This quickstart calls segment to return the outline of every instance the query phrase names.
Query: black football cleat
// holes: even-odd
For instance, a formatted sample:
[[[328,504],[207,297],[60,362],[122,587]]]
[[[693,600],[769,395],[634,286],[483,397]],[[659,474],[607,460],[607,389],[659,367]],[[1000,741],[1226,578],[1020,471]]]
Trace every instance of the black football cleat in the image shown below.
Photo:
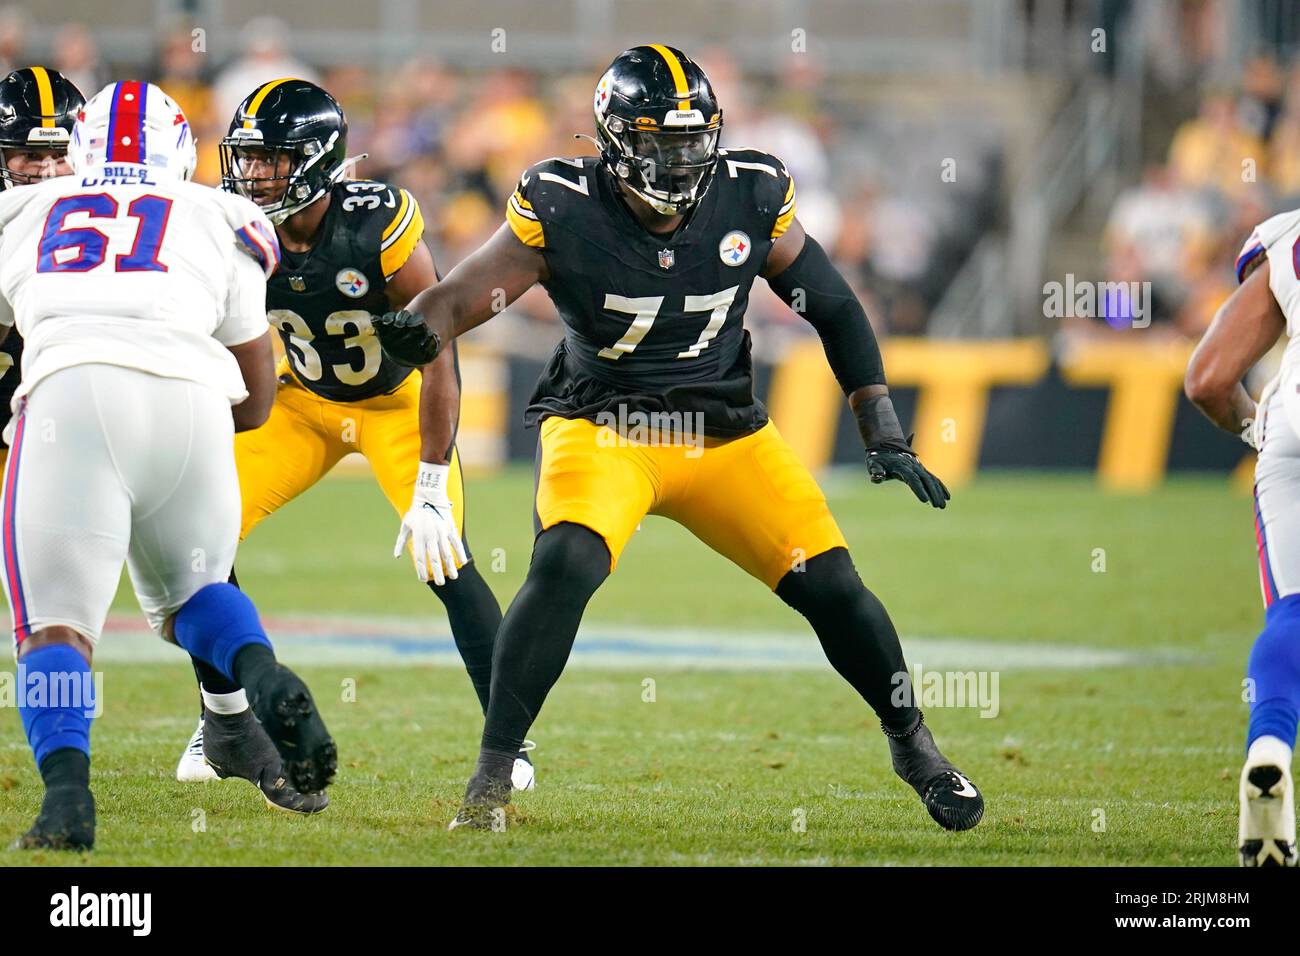
[[[503,831],[505,827],[505,806],[509,803],[512,787],[512,774],[515,757],[504,761],[498,761],[485,765],[485,760],[481,758],[474,774],[468,783],[461,808],[448,826],[449,830],[465,827],[482,830]]]
[[[963,831],[975,827],[983,817],[984,807],[983,797],[971,782],[952,765],[940,752],[922,715],[914,729],[903,735],[893,735],[886,729],[894,771],[918,793],[931,817],[943,828],[952,831]]]
[[[269,806],[276,809],[305,814],[319,813],[329,805],[329,799],[323,792],[303,793],[291,786],[283,769],[282,757],[267,733],[258,722],[252,711],[248,709],[236,715],[222,715],[205,711],[202,741],[204,759],[220,779],[235,777],[250,781],[261,791]]]
[[[247,688],[252,710],[283,760],[283,771],[287,776],[289,784],[301,794],[319,793],[332,781],[337,769],[337,750],[305,683],[284,665],[277,663],[271,673],[260,681],[257,688]]]
[[[87,851],[93,849],[95,829],[95,804],[90,788],[77,784],[62,784],[47,789],[40,812],[32,828],[12,845],[17,849],[46,849],[76,851]]]

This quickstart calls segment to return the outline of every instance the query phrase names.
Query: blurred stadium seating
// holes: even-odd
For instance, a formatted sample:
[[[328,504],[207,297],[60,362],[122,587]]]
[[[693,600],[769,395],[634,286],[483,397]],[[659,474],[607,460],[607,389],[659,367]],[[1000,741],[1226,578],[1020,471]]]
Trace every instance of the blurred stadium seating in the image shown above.
[[[351,151],[367,153],[356,174],[401,182],[421,200],[435,257],[444,272],[493,231],[520,170],[541,157],[587,151],[571,134],[590,131],[590,85],[618,49],[651,39],[681,44],[710,72],[724,105],[727,142],[768,148],[785,159],[799,185],[800,218],[828,246],[868,305],[904,406],[916,409],[919,444],[958,480],[980,467],[1097,467],[1116,487],[1146,488],[1169,468],[1235,468],[1243,449],[1202,422],[1179,395],[1179,363],[1233,287],[1232,259],[1252,226],[1300,194],[1300,69],[1292,64],[1300,37],[1300,6],[1283,0],[930,0],[721,0],[711,3],[568,0],[527,8],[509,0],[452,3],[255,0],[56,0],[0,9],[0,67],[43,61],[63,70],[88,93],[114,77],[148,77],[177,97],[200,133],[202,181],[216,181],[216,146],[235,104],[260,80],[293,73],[319,80],[342,101],[351,119]],[[518,410],[560,329],[544,291],[536,289],[467,343],[462,444],[471,463],[532,456],[532,438],[517,426]],[[749,319],[773,412],[814,465],[857,456],[828,375],[807,349],[817,340],[776,298],[756,288]],[[1044,306],[1044,282],[1150,282],[1150,328],[1136,328],[1127,309],[1104,304],[1097,315],[1059,318]],[[935,339],[987,340],[993,351],[931,346]]]

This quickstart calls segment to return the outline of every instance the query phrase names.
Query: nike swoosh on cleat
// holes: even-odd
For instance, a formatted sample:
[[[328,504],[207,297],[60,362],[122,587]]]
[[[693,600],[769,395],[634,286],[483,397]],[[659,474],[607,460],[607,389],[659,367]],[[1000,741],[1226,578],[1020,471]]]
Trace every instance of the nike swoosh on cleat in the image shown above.
[[[967,778],[959,772],[954,772],[956,777],[963,785],[963,789],[953,791],[953,795],[970,798],[978,796],[978,792]]]

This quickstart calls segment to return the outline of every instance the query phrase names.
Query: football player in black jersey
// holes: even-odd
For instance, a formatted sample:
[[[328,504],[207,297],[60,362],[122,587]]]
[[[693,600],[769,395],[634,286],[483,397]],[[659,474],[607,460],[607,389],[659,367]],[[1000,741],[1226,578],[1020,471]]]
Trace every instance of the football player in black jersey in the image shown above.
[[[14,70],[0,81],[0,189],[8,189],[72,172],[67,156],[70,133],[84,99],[78,88],[58,71],[37,66]],[[11,418],[10,403],[19,382],[23,341],[16,329],[12,329],[0,345],[0,433],[6,428]],[[0,437],[0,466],[7,456],[7,443]]]
[[[501,620],[500,607],[463,544],[464,490],[455,443],[460,391],[455,356],[448,351],[422,367],[420,375],[384,356],[371,325],[372,316],[405,305],[417,292],[437,281],[433,259],[422,239],[424,226],[419,204],[408,191],[384,183],[348,180],[347,125],[343,110],[327,91],[302,79],[284,78],[261,84],[240,104],[220,147],[224,188],[256,201],[275,225],[283,258],[267,286],[268,320],[280,333],[286,354],[278,370],[280,385],[268,423],[236,437],[236,459],[243,505],[241,540],[264,518],[316,483],[345,455],[358,451],[367,457],[382,490],[403,520],[395,556],[411,544],[417,574],[445,604],[454,638],[482,706],[486,710],[494,636]],[[214,773],[249,776],[237,768],[260,746],[258,728],[249,721],[245,692],[206,665],[195,661],[204,706],[199,725],[177,768],[178,780],[207,780]],[[520,755],[513,777],[521,789],[533,786],[532,763]]]
[[[878,714],[899,776],[916,790],[933,819],[951,831],[973,828],[983,816],[983,796],[940,752],[910,696],[893,694],[907,678],[900,642],[884,607],[860,580],[823,494],[754,398],[748,336],[742,322],[750,286],[759,275],[817,330],[859,425],[872,481],[903,480],[921,502],[944,508],[949,492],[916,458],[892,408],[878,347],[861,305],[822,249],[795,219],[795,188],[781,160],[754,149],[719,149],[722,114],[704,72],[677,49],[655,44],[623,51],[598,81],[594,102],[599,157],[549,160],[527,169],[509,203],[506,222],[488,242],[402,311],[381,316],[375,326],[386,352],[410,366],[426,363],[456,336],[486,321],[538,281],[550,293],[566,331],[533,396],[525,418],[541,425],[535,506],[536,537],[530,570],[497,635],[491,690],[479,760],[453,825],[488,826],[502,820],[513,756],[566,663],[584,607],[647,512],[670,517],[764,583],[811,622],[831,663]]]

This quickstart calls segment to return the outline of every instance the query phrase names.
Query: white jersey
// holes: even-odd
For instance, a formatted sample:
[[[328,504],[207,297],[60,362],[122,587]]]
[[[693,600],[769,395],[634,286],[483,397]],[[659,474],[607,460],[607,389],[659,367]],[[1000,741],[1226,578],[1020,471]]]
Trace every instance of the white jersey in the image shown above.
[[[1294,210],[1271,217],[1257,226],[1243,247],[1236,264],[1238,279],[1262,256],[1266,256],[1269,263],[1270,288],[1286,320],[1286,334],[1289,340],[1282,361],[1282,374],[1300,367],[1300,263],[1300,210]]]
[[[193,382],[219,390],[234,405],[248,396],[237,363],[226,347],[249,342],[266,332],[265,281],[278,264],[279,250],[274,230],[264,214],[249,200],[183,180],[145,166],[116,164],[0,192],[0,324],[15,324],[24,339],[21,381],[13,405],[53,372],[76,365],[107,364]]]

